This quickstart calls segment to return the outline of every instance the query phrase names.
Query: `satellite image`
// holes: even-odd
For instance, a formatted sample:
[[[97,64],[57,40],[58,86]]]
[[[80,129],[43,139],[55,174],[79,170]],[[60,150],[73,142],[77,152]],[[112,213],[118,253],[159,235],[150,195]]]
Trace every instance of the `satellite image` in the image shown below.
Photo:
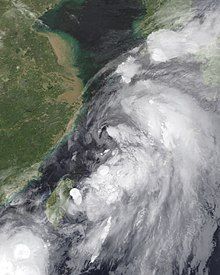
[[[0,0],[0,275],[220,275],[220,0]]]

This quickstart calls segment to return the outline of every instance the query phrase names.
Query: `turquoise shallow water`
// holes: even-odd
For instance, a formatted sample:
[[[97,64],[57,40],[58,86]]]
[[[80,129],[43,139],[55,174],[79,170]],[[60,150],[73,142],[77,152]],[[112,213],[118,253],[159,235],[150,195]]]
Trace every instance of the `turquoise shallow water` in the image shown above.
[[[57,33],[67,40],[72,46],[74,58],[74,64],[79,70],[79,76],[85,83],[100,69],[109,61],[136,45],[140,40],[135,37],[133,29],[134,22],[144,13],[145,8],[141,0],[131,1],[105,1],[101,0],[93,1],[72,1],[61,1],[59,5],[55,6],[52,10],[47,11],[40,19],[45,25],[37,26],[56,33]]]
[[[166,29],[152,34],[147,43],[143,43],[137,48],[124,54],[124,50],[139,44],[139,40],[134,40],[132,30],[127,31],[127,26],[131,27],[135,16],[129,21],[126,13],[124,25],[117,24],[124,11],[115,1],[102,1],[101,5],[113,5],[114,9],[107,19],[114,18],[111,30],[107,24],[100,27],[106,30],[103,34],[98,31],[90,37],[91,31],[98,30],[98,26],[91,23],[92,29],[80,28],[78,22],[92,22],[83,19],[89,6],[78,5],[78,15],[74,7],[60,6],[55,16],[64,15],[65,22],[58,21],[62,25],[55,27],[56,19],[51,20],[50,31],[62,34],[70,42],[77,53],[81,55],[84,63],[78,63],[78,69],[90,63],[93,69],[84,80],[85,84],[96,73],[95,64],[103,68],[86,87],[89,95],[85,101],[74,130],[54,151],[42,165],[42,177],[29,185],[27,189],[2,212],[2,222],[20,229],[25,233],[25,226],[29,226],[36,234],[40,231],[43,239],[47,241],[50,253],[48,273],[52,275],[82,274],[101,275],[111,274],[122,275],[162,275],[166,274],[197,275],[208,274],[208,268],[212,275],[218,274],[216,269],[207,265],[213,260],[214,241],[218,242],[219,199],[220,193],[216,181],[219,177],[219,107],[216,103],[217,90],[203,83],[201,65],[183,37],[188,28],[174,31]],[[81,203],[70,193],[68,203],[63,206],[64,213],[56,228],[52,226],[45,215],[45,202],[59,183],[67,181],[81,196]],[[196,15],[192,24],[198,28],[191,28],[188,33],[191,44],[200,46],[200,36],[207,37],[203,30],[205,20],[199,20]],[[120,45],[120,37],[126,37],[135,44]],[[93,20],[97,11],[103,9],[90,9]],[[106,62],[113,59],[117,52],[120,56],[105,66]],[[132,3],[128,2],[129,10],[134,10]],[[89,59],[84,58],[84,50],[89,54]],[[70,31],[74,30],[73,26],[79,31],[74,34]],[[206,8],[198,6],[204,13]],[[13,222],[6,219],[11,215]],[[73,24],[64,26],[67,21]],[[215,38],[215,32],[209,38]]]

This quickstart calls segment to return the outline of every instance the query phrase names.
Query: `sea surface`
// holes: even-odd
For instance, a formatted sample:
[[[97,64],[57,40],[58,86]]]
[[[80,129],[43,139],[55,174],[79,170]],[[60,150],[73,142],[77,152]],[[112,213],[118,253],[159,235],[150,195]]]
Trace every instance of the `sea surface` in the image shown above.
[[[124,275],[195,275],[219,275],[220,263],[219,259],[220,177],[220,134],[219,83],[209,78],[210,71],[216,73],[217,69],[212,61],[214,52],[218,56],[220,29],[219,13],[220,7],[217,1],[194,1],[183,10],[175,10],[176,14],[169,14],[177,3],[165,4],[154,14],[154,20],[161,22],[163,14],[163,28],[154,30],[148,37],[135,37],[133,27],[135,21],[144,14],[143,3],[132,1],[107,1],[65,2],[53,10],[49,11],[41,17],[43,27],[50,31],[60,33],[78,45],[78,55],[73,55],[74,64],[79,70],[79,74],[85,85],[83,105],[74,128],[42,163],[41,167],[42,177],[30,183],[25,190],[16,196],[10,204],[1,209],[0,251],[3,255],[0,265],[13,272],[23,270],[23,274],[54,275],[77,274]],[[56,194],[61,202],[62,214],[56,226],[50,222],[46,213],[47,202],[58,185],[59,190]],[[60,188],[67,183],[72,185],[67,194]],[[85,64],[91,65],[85,73]]]

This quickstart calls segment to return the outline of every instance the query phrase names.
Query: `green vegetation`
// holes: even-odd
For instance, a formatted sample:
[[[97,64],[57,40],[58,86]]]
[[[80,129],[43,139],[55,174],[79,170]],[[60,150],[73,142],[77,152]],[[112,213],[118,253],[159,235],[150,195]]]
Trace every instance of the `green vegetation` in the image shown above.
[[[55,6],[58,4],[59,4],[60,0],[36,0],[38,1],[30,0],[12,0],[14,1],[8,0],[1,0],[4,2],[8,2],[10,6],[9,7],[10,9],[12,5],[20,6],[18,5],[22,6],[22,5],[27,7],[28,9],[29,10],[37,14],[37,18],[39,16],[46,11],[46,10]]]
[[[159,29],[166,28],[174,30],[184,25],[184,23],[189,21],[189,20],[193,15],[192,0],[184,0],[186,1],[178,0],[142,0],[143,4],[146,8],[146,12],[142,17],[135,21],[133,25],[134,33],[137,37],[147,37],[151,33]],[[205,52],[201,51],[196,58],[203,63],[202,68],[203,75],[205,83],[208,85],[214,86],[219,85],[220,81],[220,62],[219,47],[220,41],[218,41],[217,45],[213,45]]]
[[[31,0],[17,1],[2,0],[0,10],[0,151],[0,203],[5,199],[5,193],[13,193],[12,190],[16,191],[27,183],[29,177],[26,178],[26,182],[19,179],[22,172],[31,170],[31,174],[36,174],[38,166],[34,165],[40,161],[46,153],[64,134],[69,120],[79,108],[81,102],[79,95],[82,88],[80,84],[80,80],[75,77],[74,70],[69,68],[69,64],[58,64],[54,49],[57,45],[51,46],[46,36],[36,32],[32,27],[35,21],[40,15],[44,11],[51,5],[55,5],[58,0],[47,0],[35,1]],[[56,44],[60,41],[56,40]],[[33,166],[36,171],[33,171]]]
[[[218,39],[217,43],[212,45],[205,53],[201,53],[201,54],[198,59],[202,61],[204,65],[202,67],[204,80],[206,84],[213,86],[217,86],[220,85],[220,39]]]
[[[69,197],[69,193],[70,191],[73,187],[73,183],[71,180],[67,179],[61,179],[57,187],[53,192],[49,198],[46,205],[46,210],[45,212],[49,221],[54,225],[57,226],[59,222],[62,218],[66,211],[66,209]]]
[[[142,36],[146,37],[152,32],[157,30],[161,28],[168,28],[174,29],[182,25],[186,19],[190,18],[191,14],[192,0],[184,0],[186,1],[178,0],[142,0],[142,1],[146,8],[146,13],[134,23],[134,33],[138,36]]]
[[[93,54],[88,51],[83,50],[80,46],[80,45],[79,41],[75,39],[68,34],[60,32],[56,32],[58,35],[66,41],[68,41],[68,42],[71,47],[71,56],[73,57],[71,66],[78,68],[77,76],[83,81],[84,85],[88,82],[88,80],[102,67],[99,65],[94,63],[93,58]]]
[[[50,26],[50,31],[57,34],[61,37],[68,42],[71,47],[71,56],[73,57],[72,62],[72,66],[78,68],[77,76],[82,80],[85,85],[89,79],[96,73],[101,69],[104,64],[95,64],[94,59],[95,53],[83,49],[79,41],[67,33],[61,31],[56,28],[59,21],[60,17],[59,13],[63,6],[65,6],[65,9],[74,10],[76,14],[80,13],[81,7],[84,4],[85,0],[63,0],[57,5],[52,9],[47,12],[40,17],[43,22],[46,22],[47,26],[46,27],[38,22],[36,22],[35,27],[42,32],[48,31],[48,26]]]
[[[148,0],[142,0],[143,4],[144,5],[146,10],[145,14],[135,21],[133,26],[134,28],[134,34],[138,36],[147,36],[153,31],[159,29],[159,27],[156,21],[155,15],[156,11],[157,13],[161,7],[167,0],[154,0],[156,1]]]
[[[47,32],[43,26],[41,33],[39,32],[41,24],[38,19],[48,10],[47,17],[53,19],[48,14],[56,13],[63,4],[72,5],[78,9],[80,9],[85,0],[1,0],[0,11],[0,156],[0,203],[10,198],[13,193],[19,191],[32,176],[38,175],[38,164],[62,137],[66,131],[66,126],[81,105],[80,93],[84,84],[99,69],[98,65],[91,61],[93,57],[91,53],[82,50],[78,41],[66,34]],[[160,27],[173,22],[173,14],[188,16],[186,11],[190,11],[191,0],[184,1],[178,0],[142,0],[147,12],[134,23],[134,31],[137,36],[145,36]],[[38,33],[34,26],[37,20]],[[23,180],[22,173],[27,180]]]
[[[0,181],[8,184],[1,185],[0,200],[0,205],[4,202],[10,202],[11,198],[12,198],[14,193],[21,191],[22,187],[26,186],[28,182],[34,179],[36,179],[41,175],[38,171],[39,164],[38,163],[36,164],[31,166],[25,169],[14,168],[10,168],[1,172]]]

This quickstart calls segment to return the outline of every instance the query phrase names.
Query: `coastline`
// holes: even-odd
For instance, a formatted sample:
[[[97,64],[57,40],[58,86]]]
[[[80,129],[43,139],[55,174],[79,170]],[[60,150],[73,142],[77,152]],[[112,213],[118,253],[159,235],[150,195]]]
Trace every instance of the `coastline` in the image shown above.
[[[2,125],[1,134],[1,156],[2,154],[0,177],[1,184],[0,193],[0,204],[3,205],[8,203],[20,192],[29,185],[32,180],[39,176],[39,166],[53,149],[73,127],[77,115],[82,105],[82,96],[83,84],[73,63],[74,56],[72,42],[67,39],[61,34],[45,30],[41,31],[33,26],[35,18],[29,18],[29,13],[22,14],[19,9],[9,6],[4,12],[1,18],[2,25],[5,29],[1,50],[1,60],[3,76],[4,91],[1,98]],[[18,38],[18,43],[14,44],[10,38],[15,36],[15,31]],[[32,8],[25,6],[26,10],[31,12],[35,12]],[[18,23],[13,27],[11,16]],[[14,106],[13,112],[11,112],[11,107],[9,102],[13,102]],[[13,143],[8,143],[8,135],[13,139]],[[15,100],[15,91],[19,96],[18,100]],[[36,15],[40,12],[36,11]]]
[[[78,68],[74,67],[74,51],[70,41],[67,38],[65,39],[64,35],[59,33],[46,31],[48,32],[39,32],[39,34],[45,36],[48,40],[57,59],[57,64],[63,67],[64,71],[62,75],[63,79],[63,83],[66,88],[64,93],[58,95],[56,101],[62,103],[66,103],[73,106],[74,110],[78,110],[71,120],[67,123],[65,132],[62,135],[58,134],[59,138],[54,140],[55,145],[57,141],[62,140],[63,136],[67,134],[72,128],[78,112],[82,106],[82,92],[84,87],[83,82],[78,76],[79,72]]]
[[[83,89],[88,80],[111,59],[130,48],[135,41],[132,37],[132,21],[141,12],[141,7],[129,1],[129,8],[123,28],[115,13],[115,9],[107,10],[108,6],[104,5],[101,0],[96,7],[92,2],[85,3],[85,8],[81,12],[79,7],[86,1],[76,0],[69,1],[61,0],[52,4],[45,10],[38,8],[36,12],[38,19],[35,23],[21,14],[16,15],[21,27],[17,30],[21,35],[20,51],[17,55],[14,44],[10,44],[4,49],[10,49],[9,62],[14,59],[13,69],[14,85],[21,95],[21,102],[16,120],[19,118],[22,124],[16,137],[15,141],[20,140],[19,145],[20,151],[13,150],[14,167],[20,165],[23,170],[36,163],[44,163],[61,144],[65,142],[66,136],[71,133],[78,123],[83,112]],[[102,22],[107,22],[105,29],[100,28],[100,22],[90,15],[95,12],[97,16],[104,13],[110,16],[108,21],[104,16]],[[66,21],[64,25],[62,19],[64,15],[62,11],[73,13],[75,17],[65,17]],[[82,27],[79,27],[76,19],[82,15]],[[28,119],[23,120],[20,109],[25,111],[25,115]],[[123,8],[124,4],[116,3],[114,8]],[[23,96],[27,94],[29,102],[23,102]],[[91,34],[94,38],[91,45],[88,40]],[[29,11],[35,11],[31,5]],[[99,32],[96,40],[96,28]],[[8,83],[9,91],[13,91]],[[35,119],[33,123],[28,117]],[[9,147],[8,151],[12,151],[13,147]],[[10,53],[15,53],[15,59]],[[119,46],[125,44],[129,46]],[[21,188],[25,187],[22,183]],[[9,27],[13,30],[13,26]]]

